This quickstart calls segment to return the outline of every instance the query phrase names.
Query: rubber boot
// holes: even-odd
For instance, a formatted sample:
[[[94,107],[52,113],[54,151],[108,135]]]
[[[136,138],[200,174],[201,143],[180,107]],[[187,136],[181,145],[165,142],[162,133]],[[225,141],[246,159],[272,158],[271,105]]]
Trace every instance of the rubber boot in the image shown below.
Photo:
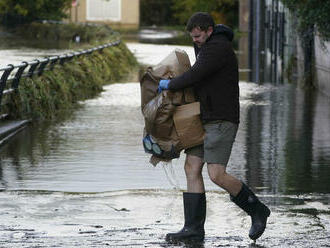
[[[192,241],[203,241],[205,234],[204,227],[206,212],[206,200],[205,193],[195,193],[183,192],[184,215],[185,223],[183,228],[179,232],[173,233],[168,233],[166,236],[166,241],[169,242]]]
[[[270,215],[270,211],[268,207],[261,203],[257,196],[243,183],[241,190],[236,197],[230,196],[231,200],[238,206],[242,209],[249,215],[251,216],[252,224],[249,233],[249,237],[254,241],[260,237],[263,233],[266,227],[267,219]]]

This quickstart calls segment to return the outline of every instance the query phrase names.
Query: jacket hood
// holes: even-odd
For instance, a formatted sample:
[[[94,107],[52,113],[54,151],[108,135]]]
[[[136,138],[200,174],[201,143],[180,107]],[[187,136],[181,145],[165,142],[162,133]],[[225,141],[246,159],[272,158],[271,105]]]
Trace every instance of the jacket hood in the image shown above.
[[[227,26],[223,24],[217,24],[215,27],[213,32],[212,35],[223,35],[227,37],[229,41],[232,41],[234,36],[234,34],[232,30],[232,29]]]

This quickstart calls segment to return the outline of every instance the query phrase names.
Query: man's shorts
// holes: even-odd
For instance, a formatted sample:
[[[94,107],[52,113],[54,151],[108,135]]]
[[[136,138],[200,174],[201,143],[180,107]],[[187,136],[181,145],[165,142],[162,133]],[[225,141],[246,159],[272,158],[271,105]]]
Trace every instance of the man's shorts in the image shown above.
[[[199,145],[185,150],[185,154],[192,155],[202,158],[206,163],[216,164],[220,164],[226,166],[229,160],[232,148],[236,135],[238,128],[238,124],[233,123],[228,121],[217,120],[204,123],[203,125],[205,132],[204,145]]]

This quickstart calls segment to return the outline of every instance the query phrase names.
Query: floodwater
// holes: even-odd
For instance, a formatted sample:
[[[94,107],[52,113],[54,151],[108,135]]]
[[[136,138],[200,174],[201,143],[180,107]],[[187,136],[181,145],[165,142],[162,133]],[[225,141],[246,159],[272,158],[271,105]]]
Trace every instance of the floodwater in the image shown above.
[[[60,49],[60,47],[64,45],[54,42],[42,42],[38,39],[32,40],[28,40],[20,38],[4,30],[0,26],[0,68],[4,67],[8,64],[15,64],[13,65],[19,64],[23,61],[30,61],[47,56],[62,54],[69,52],[69,50],[65,49]]]
[[[82,102],[80,108],[73,111],[72,115],[54,123],[32,124],[0,149],[0,247],[173,247],[164,241],[165,233],[179,230],[183,224],[182,191],[186,188],[183,167],[184,155],[170,164],[152,166],[148,161],[149,155],[145,154],[141,144],[143,121],[140,110],[140,95],[138,79],[134,79],[129,82],[107,85],[99,97]],[[207,192],[206,238],[204,244],[179,244],[175,247],[330,247],[330,116],[329,107],[330,99],[316,93],[306,93],[292,85],[261,85],[240,81],[241,123],[227,171],[249,184],[272,211],[265,234],[255,243],[248,239],[249,218],[230,201],[228,195],[210,182],[205,170],[204,175]],[[133,43],[128,43],[128,47],[134,52],[141,63],[152,65],[156,64],[177,46]],[[194,60],[192,47],[178,46],[189,53],[192,63]]]

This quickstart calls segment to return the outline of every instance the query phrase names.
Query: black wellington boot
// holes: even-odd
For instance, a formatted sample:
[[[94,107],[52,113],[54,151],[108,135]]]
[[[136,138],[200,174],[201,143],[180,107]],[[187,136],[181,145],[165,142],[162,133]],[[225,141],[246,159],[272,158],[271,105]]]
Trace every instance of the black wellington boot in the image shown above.
[[[241,190],[236,197],[230,196],[231,200],[238,206],[242,209],[249,215],[251,216],[252,224],[249,233],[249,237],[253,240],[258,239],[263,233],[266,227],[267,219],[270,215],[270,211],[268,207],[264,205],[252,191],[243,183]]]
[[[204,225],[206,213],[206,200],[205,193],[195,193],[183,192],[184,213],[185,223],[183,228],[179,232],[173,233],[168,233],[166,236],[166,241],[169,242],[192,241],[203,241],[205,236]]]

